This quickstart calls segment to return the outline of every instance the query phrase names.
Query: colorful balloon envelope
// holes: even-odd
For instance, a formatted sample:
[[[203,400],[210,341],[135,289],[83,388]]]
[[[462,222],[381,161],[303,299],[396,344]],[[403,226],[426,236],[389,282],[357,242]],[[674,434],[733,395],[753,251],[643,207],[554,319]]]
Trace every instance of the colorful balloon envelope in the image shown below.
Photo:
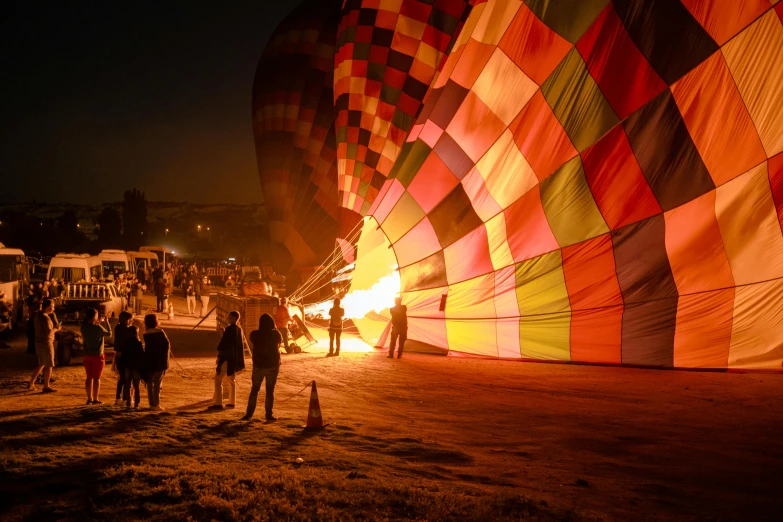
[[[343,210],[341,230],[345,233],[368,211],[387,177],[420,111],[427,92],[471,9],[471,0],[396,0],[392,1],[346,0],[342,11],[335,60],[335,102],[337,110],[336,129],[337,134],[339,201]]]
[[[555,2],[544,0],[493,0],[473,8],[433,83],[421,109],[403,102],[404,84],[388,99],[389,82],[373,80],[381,92],[368,110],[366,96],[354,107],[351,92],[368,92],[371,59],[362,67],[341,68],[349,59],[338,54],[336,80],[338,103],[338,151],[341,146],[341,204],[368,216],[359,245],[356,284],[366,287],[398,266],[403,303],[409,307],[409,347],[492,357],[668,367],[780,369],[783,356],[783,64],[783,4],[764,0],[729,2],[714,0],[588,0]],[[385,314],[374,314],[358,322],[368,338],[383,343]],[[415,61],[408,60],[401,72],[412,78]],[[381,124],[388,132],[372,132]]]
[[[306,0],[278,28],[269,41],[257,68],[253,94],[253,121],[259,172],[266,204],[272,241],[286,246],[295,265],[313,265],[321,262],[333,250],[338,221],[336,150],[333,93],[333,62],[341,0]]]

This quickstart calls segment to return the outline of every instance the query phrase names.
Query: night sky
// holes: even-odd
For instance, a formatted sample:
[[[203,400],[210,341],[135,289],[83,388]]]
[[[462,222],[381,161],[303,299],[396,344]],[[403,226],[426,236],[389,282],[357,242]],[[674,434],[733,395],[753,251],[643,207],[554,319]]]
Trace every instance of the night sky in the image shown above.
[[[251,95],[254,70],[272,30],[299,1],[228,1],[162,0],[125,2],[15,2],[0,15],[0,180],[0,202],[31,201],[98,203],[121,200],[124,189],[135,187],[145,190],[149,200],[203,203],[260,203],[261,199],[252,134]]]

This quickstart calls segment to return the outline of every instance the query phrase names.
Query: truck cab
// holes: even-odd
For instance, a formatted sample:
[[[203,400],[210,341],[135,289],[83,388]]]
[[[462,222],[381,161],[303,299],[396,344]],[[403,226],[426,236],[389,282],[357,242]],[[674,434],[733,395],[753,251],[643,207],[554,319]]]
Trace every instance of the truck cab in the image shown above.
[[[78,321],[87,308],[97,309],[100,317],[108,319],[118,316],[124,306],[124,301],[118,293],[115,284],[103,282],[79,282],[71,284],[67,284],[56,306],[58,316],[63,316],[66,321]]]

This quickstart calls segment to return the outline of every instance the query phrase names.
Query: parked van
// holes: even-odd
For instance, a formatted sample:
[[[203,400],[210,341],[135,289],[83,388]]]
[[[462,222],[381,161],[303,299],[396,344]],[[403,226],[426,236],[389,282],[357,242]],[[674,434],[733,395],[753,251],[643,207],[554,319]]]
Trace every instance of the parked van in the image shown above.
[[[175,262],[177,258],[174,252],[164,247],[160,246],[143,246],[139,249],[143,252],[150,252],[155,254],[161,266],[165,269],[169,269]]]
[[[102,262],[103,273],[107,275],[112,274],[116,269],[120,274],[136,272],[132,261],[127,251],[122,250],[104,249],[98,256]]]
[[[97,256],[91,256],[88,254],[64,253],[58,253],[51,261],[47,273],[47,280],[53,279],[62,280],[66,282],[75,283],[83,281],[100,280],[103,278],[103,273],[102,260]]]
[[[128,254],[134,267],[134,271],[138,271],[139,267],[143,267],[146,271],[150,271],[154,269],[158,266],[159,262],[157,257],[154,253],[145,251],[144,252],[136,251],[130,251]]]
[[[0,294],[10,310],[10,323],[5,323],[0,320],[0,332],[21,322],[23,318],[23,303],[30,277],[29,272],[29,264],[26,259],[24,252],[20,249],[6,248],[0,242]]]

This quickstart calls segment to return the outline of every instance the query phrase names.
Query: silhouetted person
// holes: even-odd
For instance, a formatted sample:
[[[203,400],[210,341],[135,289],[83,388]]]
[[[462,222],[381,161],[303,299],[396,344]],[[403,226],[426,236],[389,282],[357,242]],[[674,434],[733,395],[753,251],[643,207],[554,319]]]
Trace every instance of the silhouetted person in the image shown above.
[[[329,311],[330,320],[329,325],[329,330],[330,346],[328,356],[339,356],[341,342],[340,338],[342,333],[343,325],[344,309],[340,306],[341,300],[336,298],[332,307]],[[334,346],[336,343],[336,353],[334,350]]]
[[[147,314],[144,320],[146,330],[144,334],[145,354],[145,368],[147,372],[148,392],[148,397],[150,408],[155,411],[162,411],[165,409],[160,406],[160,390],[163,377],[169,365],[170,343],[168,338],[163,330],[159,328],[158,317],[154,314]]]
[[[159,314],[164,311],[164,304],[166,292],[166,284],[163,277],[157,277],[154,284],[154,288],[156,299],[156,303],[157,305],[156,310]]]
[[[208,308],[210,298],[209,291],[206,284],[201,278],[198,283],[199,287],[198,295],[199,295],[198,299],[200,300],[201,304],[201,309],[200,316],[203,317],[206,315]]]
[[[140,402],[140,382],[146,379],[145,374],[145,354],[142,343],[139,337],[139,329],[133,324],[131,319],[126,319],[124,335],[125,339],[122,348],[122,354],[123,364],[125,371],[125,381],[123,393],[123,401],[128,408],[132,407],[138,410]],[[133,396],[134,402],[131,404],[131,387],[133,390]],[[116,344],[117,333],[115,333],[115,342]]]
[[[131,335],[138,337],[138,330],[133,327],[129,327],[133,316],[128,312],[123,310],[118,317],[118,323],[114,329],[114,364],[117,375],[117,383],[115,399],[115,406],[122,405],[125,394],[124,392],[126,386],[124,348],[128,339]],[[130,329],[135,329],[135,332]]]
[[[29,284],[28,294],[25,300],[25,305],[27,309],[27,315],[28,319],[26,327],[26,335],[28,340],[28,344],[26,353],[31,354],[36,354],[35,343],[35,333],[34,318],[40,309],[41,303],[35,292],[35,285]]]
[[[248,400],[247,411],[242,420],[251,420],[254,414],[261,385],[266,379],[265,394],[265,418],[270,422],[278,419],[273,415],[274,391],[279,372],[280,362],[280,355],[279,346],[282,341],[282,337],[279,331],[275,329],[275,322],[269,314],[263,314],[259,320],[258,330],[251,332],[250,337],[250,342],[252,346],[252,357],[253,365],[251,390]]]
[[[209,409],[223,409],[223,382],[227,380],[229,387],[229,394],[227,407],[234,408],[236,396],[236,373],[244,369],[244,337],[241,327],[237,324],[240,318],[239,311],[230,311],[227,317],[229,324],[224,331],[218,347],[218,354],[216,364],[216,372],[214,382],[214,392],[213,397],[214,403]]]
[[[11,346],[7,344],[6,340],[9,338],[12,331],[13,320],[11,308],[5,301],[5,292],[0,289],[0,348],[11,348]]]
[[[407,339],[407,307],[401,304],[401,298],[395,298],[395,306],[390,309],[392,326],[391,334],[390,349],[388,358],[394,358],[395,347],[399,338],[398,359],[402,357],[405,342]]]

